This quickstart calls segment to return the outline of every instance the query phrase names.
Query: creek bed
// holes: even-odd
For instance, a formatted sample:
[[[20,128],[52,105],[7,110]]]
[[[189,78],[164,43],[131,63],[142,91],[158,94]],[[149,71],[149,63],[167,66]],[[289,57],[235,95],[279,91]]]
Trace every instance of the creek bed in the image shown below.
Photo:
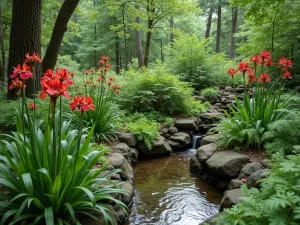
[[[189,160],[191,153],[196,150],[191,149],[184,152],[174,153],[170,157],[146,160],[140,160],[134,169],[135,177],[135,195],[133,202],[129,219],[124,225],[198,225],[210,217],[218,213],[219,204],[223,194],[205,181],[199,178],[189,170]]]

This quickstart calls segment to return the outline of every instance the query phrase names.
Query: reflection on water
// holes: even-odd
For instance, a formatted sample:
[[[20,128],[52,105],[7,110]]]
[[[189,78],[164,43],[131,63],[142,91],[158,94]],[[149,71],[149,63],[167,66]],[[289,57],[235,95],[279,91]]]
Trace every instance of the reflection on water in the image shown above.
[[[131,214],[129,220],[125,225],[197,225],[210,217],[218,213],[218,207],[222,194],[206,182],[200,179],[196,175],[189,173],[189,157],[193,150],[179,153],[173,153],[170,157],[140,161],[135,167],[135,195]]]

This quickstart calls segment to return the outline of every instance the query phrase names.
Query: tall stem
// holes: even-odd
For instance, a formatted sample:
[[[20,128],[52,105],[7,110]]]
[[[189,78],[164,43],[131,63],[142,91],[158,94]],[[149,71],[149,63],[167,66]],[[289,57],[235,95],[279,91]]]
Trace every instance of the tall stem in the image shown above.
[[[60,97],[59,100],[60,101],[59,108],[59,124],[58,139],[59,137],[58,144],[57,160],[56,163],[57,161],[57,167],[61,166],[60,165],[60,158],[61,142],[61,137],[62,133],[61,135],[62,123],[62,97]],[[60,171],[60,168],[58,168],[58,171]]]
[[[23,82],[23,88],[21,89],[22,95],[22,126],[23,132],[24,144],[26,147],[26,143],[25,128],[25,114],[24,116],[26,104],[25,101],[25,79]]]
[[[52,114],[52,123],[53,139],[53,160],[54,166],[53,171],[54,169],[53,174],[53,176],[54,180],[57,174],[57,163],[56,158],[57,160],[56,147],[56,123],[55,118],[56,104],[56,100],[52,100],[51,98]]]

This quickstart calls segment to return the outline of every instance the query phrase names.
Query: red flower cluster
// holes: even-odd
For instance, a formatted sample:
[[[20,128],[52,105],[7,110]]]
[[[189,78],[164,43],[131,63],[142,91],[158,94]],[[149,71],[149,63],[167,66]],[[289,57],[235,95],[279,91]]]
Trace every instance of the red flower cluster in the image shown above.
[[[30,108],[33,112],[36,108],[37,110],[37,105],[36,105],[33,103],[29,105],[29,110]]]
[[[34,65],[38,63],[42,63],[42,61],[39,55],[40,54],[38,54],[34,52],[31,56],[28,52],[25,56],[26,56],[25,62],[24,60],[24,63],[32,65]]]
[[[30,66],[29,66],[25,63],[24,63],[21,68],[20,64],[18,64],[16,68],[15,66],[14,69],[13,74],[9,77],[13,79],[14,79],[18,77],[19,77],[24,80],[26,80],[30,78],[33,78],[33,75],[30,70]]]
[[[99,67],[100,72],[108,72],[111,67],[111,66],[108,61],[109,61],[110,58],[107,56],[102,56],[102,59],[98,61],[98,65],[100,68]]]
[[[270,82],[271,82],[271,80],[268,74],[261,74],[258,80],[259,83],[263,83],[263,85],[265,85]]]
[[[273,63],[270,52],[266,51],[262,51],[259,56],[252,56],[249,61],[253,63],[255,68],[256,68],[257,65],[264,65],[268,67],[273,66]]]
[[[248,73],[248,83],[252,83],[256,82],[256,78],[255,74],[253,70],[250,70]]]
[[[285,58],[281,58],[278,62],[278,67],[276,68],[281,68],[281,69],[284,73],[283,72],[283,77],[281,78],[286,79],[288,79],[286,78],[292,79],[291,73],[287,70],[290,68],[292,68],[292,61]]]
[[[83,96],[85,97],[76,96],[72,102],[70,104],[71,111],[75,111],[76,109],[81,112],[81,113],[86,112],[90,110],[94,110],[95,108],[94,104],[93,103],[92,98]]]
[[[231,69],[228,70],[227,74],[232,77],[237,73],[237,71],[231,68]]]
[[[67,69],[64,69],[58,70],[58,68],[54,74],[52,70],[47,70],[41,80],[42,92],[41,90],[40,97],[41,99],[45,99],[48,95],[50,98],[52,103],[55,103],[57,99],[59,96],[63,96],[67,98],[68,99],[70,99],[70,95],[67,92],[69,86],[73,84],[74,83],[70,80],[70,76],[66,70]]]
[[[18,79],[18,76],[16,79],[12,81],[12,82],[9,86],[9,90],[14,89],[14,88],[18,89],[18,90],[26,87],[27,86],[23,85],[23,82]]]
[[[249,64],[246,62],[241,62],[238,67],[237,71],[242,73],[249,72],[250,68],[249,69]]]

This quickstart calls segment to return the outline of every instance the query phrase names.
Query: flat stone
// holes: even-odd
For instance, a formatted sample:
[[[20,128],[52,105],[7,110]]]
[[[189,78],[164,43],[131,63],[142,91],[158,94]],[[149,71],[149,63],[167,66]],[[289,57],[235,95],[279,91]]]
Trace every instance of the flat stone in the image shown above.
[[[125,143],[130,147],[135,147],[137,144],[137,140],[135,136],[136,135],[134,135],[131,133],[122,133],[119,137],[119,139],[120,141]]]
[[[187,119],[179,119],[175,121],[175,127],[179,129],[188,130],[192,130],[196,128],[196,125],[195,120]]]
[[[228,189],[228,190],[237,189],[239,188],[244,184],[242,180],[236,179],[232,179],[229,184]]]
[[[217,142],[219,138],[218,135],[208,135],[210,136],[206,136],[202,138],[201,142],[201,146],[204,145],[210,144],[211,143],[215,143]]]
[[[217,149],[217,145],[214,143],[209,143],[211,144],[203,145],[199,148],[197,150],[197,157],[201,164],[204,165],[205,165],[207,160],[215,153]]]
[[[169,132],[168,128],[164,127],[166,128],[162,128],[161,131],[163,134],[168,134],[168,130]]]
[[[262,169],[262,165],[260,163],[256,162],[253,162],[245,164],[241,170],[241,171],[238,177],[239,177],[239,179],[247,178],[248,177],[255,172]]]
[[[189,134],[183,132],[180,132],[176,133],[170,137],[170,140],[181,143],[182,144],[183,144],[187,145],[191,143],[191,139]]]
[[[211,173],[216,176],[219,177],[225,176],[226,177],[233,178],[237,177],[243,165],[244,165],[250,161],[249,157],[246,155],[242,154],[232,151],[221,151],[223,152],[218,152],[212,155],[206,162],[207,165]]]
[[[240,197],[242,197],[242,192],[240,188],[239,189],[235,189],[229,190],[225,192],[220,204],[220,212],[227,208],[230,208],[239,202],[240,202]]]

